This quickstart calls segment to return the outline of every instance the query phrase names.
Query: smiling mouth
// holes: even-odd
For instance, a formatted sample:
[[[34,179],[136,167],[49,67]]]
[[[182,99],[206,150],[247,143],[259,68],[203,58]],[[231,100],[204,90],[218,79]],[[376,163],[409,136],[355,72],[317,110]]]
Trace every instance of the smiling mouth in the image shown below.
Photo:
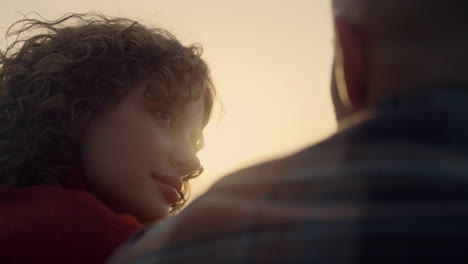
[[[180,199],[180,192],[182,188],[182,181],[177,177],[161,175],[153,175],[153,179],[154,179],[159,189],[160,189],[168,203],[173,204],[177,203]]]

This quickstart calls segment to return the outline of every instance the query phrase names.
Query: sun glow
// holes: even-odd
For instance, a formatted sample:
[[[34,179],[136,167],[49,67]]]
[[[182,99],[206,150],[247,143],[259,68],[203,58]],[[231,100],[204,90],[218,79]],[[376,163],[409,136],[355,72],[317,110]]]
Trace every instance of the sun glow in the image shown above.
[[[224,117],[216,115],[205,131],[206,147],[200,153],[200,157],[206,172],[192,183],[192,197],[198,196],[220,177],[229,172],[270,158],[282,156],[312,144],[332,133],[335,128],[329,92],[330,71],[333,47],[329,41],[332,37],[330,9],[328,1],[294,0],[290,1],[276,0],[241,0],[235,1],[201,0],[152,1],[146,0],[99,0],[66,1],[50,0],[37,1],[19,0],[3,2],[0,12],[0,30],[4,33],[11,23],[23,17],[20,13],[37,12],[47,18],[55,18],[68,12],[96,11],[115,16],[122,16],[140,20],[144,23],[162,26],[171,31],[185,43],[200,42],[205,48],[204,56],[212,70],[212,75],[225,110]],[[0,41],[3,50],[7,43]]]

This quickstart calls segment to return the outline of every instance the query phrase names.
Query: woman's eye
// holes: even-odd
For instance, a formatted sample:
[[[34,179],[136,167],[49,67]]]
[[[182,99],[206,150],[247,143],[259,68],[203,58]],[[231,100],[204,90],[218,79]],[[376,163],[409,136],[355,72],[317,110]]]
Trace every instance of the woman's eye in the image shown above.
[[[162,125],[167,128],[171,128],[172,127],[173,117],[172,119],[172,114],[168,112],[164,111],[155,111],[154,113]]]

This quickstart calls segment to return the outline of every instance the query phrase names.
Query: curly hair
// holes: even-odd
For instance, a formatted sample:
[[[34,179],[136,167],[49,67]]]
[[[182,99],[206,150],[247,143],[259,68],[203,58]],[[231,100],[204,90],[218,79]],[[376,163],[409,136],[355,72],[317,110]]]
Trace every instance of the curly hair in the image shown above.
[[[134,83],[145,78],[156,77],[157,85],[148,86],[145,92],[145,97],[172,109],[179,109],[191,102],[200,98],[204,99],[205,106],[204,127],[210,118],[215,92],[208,67],[201,58],[202,48],[199,44],[184,46],[171,34],[163,29],[146,27],[133,20],[122,18],[110,18],[103,15],[90,13],[82,14],[70,13],[54,21],[26,18],[16,22],[7,31],[7,37],[14,37],[14,42],[9,45],[4,53],[0,51],[0,184],[1,190],[46,184],[63,188],[63,177],[71,170],[81,167],[80,138],[92,116],[104,108],[117,104],[126,94]],[[171,212],[175,212],[185,204],[189,191],[188,180],[201,174],[202,169],[183,177],[184,185],[180,201],[171,207]],[[179,87],[170,84],[174,82],[181,83]]]

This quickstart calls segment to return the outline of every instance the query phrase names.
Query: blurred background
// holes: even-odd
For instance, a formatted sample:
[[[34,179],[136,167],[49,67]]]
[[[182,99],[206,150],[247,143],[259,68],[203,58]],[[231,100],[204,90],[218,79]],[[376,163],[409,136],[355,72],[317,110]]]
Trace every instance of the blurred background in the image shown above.
[[[48,19],[55,19],[68,12],[79,12],[96,11],[112,16],[126,17],[140,21],[144,24],[160,26],[171,31],[185,44],[200,42],[205,48],[204,58],[208,63],[224,109],[224,114],[220,116],[220,106],[216,108],[214,118],[205,130],[206,148],[199,153],[206,172],[192,183],[192,199],[197,197],[222,176],[237,169],[269,159],[283,156],[295,152],[327,137],[336,129],[328,86],[332,55],[332,31],[329,1],[301,0],[150,0],[38,0],[1,0],[0,19],[1,49],[5,48],[5,32],[12,23],[33,11]]]

